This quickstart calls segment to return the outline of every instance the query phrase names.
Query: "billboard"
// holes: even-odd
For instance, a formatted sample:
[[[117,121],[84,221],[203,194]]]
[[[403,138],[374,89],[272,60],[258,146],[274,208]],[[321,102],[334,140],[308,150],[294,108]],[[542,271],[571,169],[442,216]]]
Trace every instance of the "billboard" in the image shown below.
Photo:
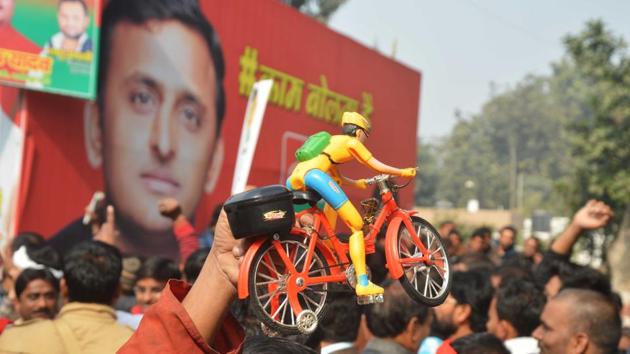
[[[221,42],[188,24],[171,21],[143,21],[147,2],[139,0],[111,0],[103,12],[101,47],[106,80],[99,83],[101,95],[94,102],[36,92],[26,92],[29,125],[26,133],[34,141],[34,152],[25,164],[30,171],[21,181],[29,185],[21,196],[19,229],[38,231],[48,236],[76,239],[88,231],[79,223],[85,207],[94,192],[102,190],[116,209],[118,225],[125,241],[121,248],[128,253],[176,255],[177,245],[170,229],[171,223],[157,212],[157,201],[166,195],[176,197],[199,231],[206,229],[214,208],[229,196],[248,97],[254,83],[262,78],[274,80],[247,183],[255,185],[283,184],[295,163],[294,152],[310,134],[323,130],[340,135],[339,121],[343,110],[359,111],[371,120],[373,128],[366,145],[378,160],[397,167],[415,166],[416,135],[421,74],[330,30],[323,25],[276,1],[202,1],[201,8]],[[349,178],[370,177],[375,173],[354,161],[338,167]],[[354,202],[369,196],[368,192],[347,187],[345,191]],[[402,206],[412,207],[412,185],[400,192]],[[109,11],[122,3],[125,11]]]
[[[99,33],[97,19],[99,19],[100,0],[3,0],[0,9],[0,84],[2,84],[91,99],[95,97]]]

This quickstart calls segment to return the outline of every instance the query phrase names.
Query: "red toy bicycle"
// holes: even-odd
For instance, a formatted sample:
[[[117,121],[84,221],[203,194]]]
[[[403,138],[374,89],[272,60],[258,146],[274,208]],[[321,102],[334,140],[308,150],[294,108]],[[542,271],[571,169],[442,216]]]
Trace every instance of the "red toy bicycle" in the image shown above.
[[[313,191],[293,191],[293,202],[299,204],[309,203],[311,207],[296,214],[296,220],[309,213],[313,218],[312,225],[293,226],[288,234],[257,237],[247,251],[241,267],[238,285],[239,299],[249,299],[255,315],[270,329],[284,334],[311,333],[326,309],[328,283],[344,283],[352,287],[356,284],[355,273],[348,255],[348,245],[338,238],[322,210],[315,205],[322,198]],[[446,252],[439,234],[431,224],[422,218],[415,216],[416,212],[400,209],[393,197],[393,192],[408,185],[399,186],[389,183],[390,175],[378,175],[367,180],[368,184],[375,184],[380,192],[380,210],[376,198],[365,199],[361,204],[364,208],[366,254],[374,253],[376,238],[383,226],[387,226],[385,239],[386,263],[391,278],[398,279],[410,297],[419,302],[431,306],[437,306],[446,299],[451,283],[451,273]]]

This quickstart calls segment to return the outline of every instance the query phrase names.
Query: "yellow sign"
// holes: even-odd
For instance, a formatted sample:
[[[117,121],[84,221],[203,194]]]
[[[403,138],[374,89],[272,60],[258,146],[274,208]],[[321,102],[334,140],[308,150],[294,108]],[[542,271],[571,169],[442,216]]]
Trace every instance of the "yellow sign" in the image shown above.
[[[253,85],[257,81],[263,79],[274,79],[274,84],[269,99],[269,103],[287,110],[298,112],[302,109],[302,98],[305,85],[307,89],[305,112],[308,116],[336,125],[340,124],[342,113],[348,111],[355,111],[359,112],[368,119],[373,111],[373,98],[370,92],[362,92],[361,103],[357,99],[335,92],[330,89],[325,75],[321,75],[319,84],[307,83],[302,79],[268,66],[258,63],[258,49],[246,46],[243,53],[240,57],[239,63],[241,69],[239,75],[239,94],[243,96],[249,96]]]

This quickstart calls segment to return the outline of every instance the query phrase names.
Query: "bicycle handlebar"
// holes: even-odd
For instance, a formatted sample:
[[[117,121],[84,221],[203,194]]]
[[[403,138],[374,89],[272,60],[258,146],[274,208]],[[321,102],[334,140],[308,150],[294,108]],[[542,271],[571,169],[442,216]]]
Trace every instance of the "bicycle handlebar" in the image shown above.
[[[373,177],[365,179],[367,185],[372,185],[382,181],[385,181],[391,178],[392,177],[397,177],[394,175],[384,174],[380,174]],[[419,167],[415,167],[416,171],[420,170],[419,169]]]

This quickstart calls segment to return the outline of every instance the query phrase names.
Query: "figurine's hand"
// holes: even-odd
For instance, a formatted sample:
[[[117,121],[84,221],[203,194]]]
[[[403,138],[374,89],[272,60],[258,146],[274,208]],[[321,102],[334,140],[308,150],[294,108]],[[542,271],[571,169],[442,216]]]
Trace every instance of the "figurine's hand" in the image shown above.
[[[404,177],[414,177],[416,174],[416,168],[406,168],[402,170],[401,176]]]
[[[367,189],[368,185],[366,179],[358,179],[360,180],[356,180],[355,186],[360,189]]]

